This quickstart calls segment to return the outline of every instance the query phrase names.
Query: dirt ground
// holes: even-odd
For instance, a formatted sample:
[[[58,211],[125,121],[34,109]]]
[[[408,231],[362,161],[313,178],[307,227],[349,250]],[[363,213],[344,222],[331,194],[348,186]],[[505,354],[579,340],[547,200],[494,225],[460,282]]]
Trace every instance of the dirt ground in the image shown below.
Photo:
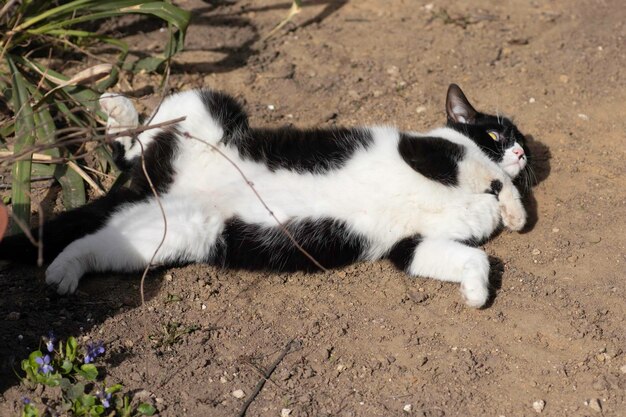
[[[622,0],[494,1],[304,0],[304,10],[274,38],[265,43],[261,38],[288,13],[288,0],[207,1],[182,0],[175,3],[194,11],[185,51],[177,57],[170,82],[174,90],[203,86],[226,90],[245,102],[253,123],[258,126],[392,124],[407,130],[426,130],[443,124],[445,92],[450,81],[460,84],[478,109],[512,115],[521,130],[534,138],[531,145],[538,182],[528,204],[533,220],[525,234],[503,232],[484,245],[492,260],[495,297],[488,307],[477,311],[463,306],[457,285],[406,276],[387,262],[360,264],[325,274],[281,274],[228,271],[202,265],[152,271],[147,281],[147,305],[140,307],[139,290],[140,275],[95,276],[85,279],[74,297],[57,297],[43,285],[43,269],[9,266],[0,272],[0,415],[15,415],[21,395],[33,395],[19,386],[13,371],[46,331],[106,341],[107,381],[122,383],[139,397],[154,403],[162,416],[236,416],[245,401],[231,394],[240,388],[247,397],[291,340],[295,341],[247,412],[247,416],[278,416],[290,409],[290,416],[532,416],[534,401],[545,401],[544,416],[626,416],[626,54],[626,10]],[[139,74],[118,88],[142,98],[138,103],[149,110],[160,91],[153,77]],[[164,33],[158,28],[133,25],[129,39],[135,54],[162,47]],[[167,326],[181,333],[177,341],[167,339]]]

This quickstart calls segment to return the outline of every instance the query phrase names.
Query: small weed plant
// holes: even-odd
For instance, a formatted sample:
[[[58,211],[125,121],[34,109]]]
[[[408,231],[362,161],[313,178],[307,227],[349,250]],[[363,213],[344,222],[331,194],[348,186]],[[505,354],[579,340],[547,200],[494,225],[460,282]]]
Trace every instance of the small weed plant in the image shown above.
[[[122,384],[107,385],[102,371],[97,368],[96,363],[106,351],[103,342],[90,342],[81,348],[74,337],[70,337],[64,342],[58,339],[51,333],[42,339],[45,348],[34,351],[21,362],[21,369],[26,373],[22,381],[28,388],[35,389],[40,385],[51,387],[60,387],[61,398],[23,398],[22,417],[55,416],[59,415],[82,416],[130,417],[141,416],[152,416],[156,411],[152,405],[146,403],[134,404],[129,396],[123,394]]]

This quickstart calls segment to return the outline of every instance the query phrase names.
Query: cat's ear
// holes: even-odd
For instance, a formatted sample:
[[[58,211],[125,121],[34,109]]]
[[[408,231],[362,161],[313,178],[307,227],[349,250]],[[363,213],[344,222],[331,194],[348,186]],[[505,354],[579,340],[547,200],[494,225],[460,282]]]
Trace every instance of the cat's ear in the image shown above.
[[[478,112],[473,107],[468,100],[459,86],[453,83],[449,85],[446,101],[446,106],[447,116],[450,121],[457,123],[473,123]]]

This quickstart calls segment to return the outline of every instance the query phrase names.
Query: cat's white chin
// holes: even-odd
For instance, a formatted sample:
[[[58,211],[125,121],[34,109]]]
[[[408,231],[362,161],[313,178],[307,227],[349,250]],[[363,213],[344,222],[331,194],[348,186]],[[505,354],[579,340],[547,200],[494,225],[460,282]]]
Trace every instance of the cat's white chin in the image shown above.
[[[517,177],[520,173],[526,166],[527,162],[526,157],[510,162],[501,164],[502,169],[512,178]]]

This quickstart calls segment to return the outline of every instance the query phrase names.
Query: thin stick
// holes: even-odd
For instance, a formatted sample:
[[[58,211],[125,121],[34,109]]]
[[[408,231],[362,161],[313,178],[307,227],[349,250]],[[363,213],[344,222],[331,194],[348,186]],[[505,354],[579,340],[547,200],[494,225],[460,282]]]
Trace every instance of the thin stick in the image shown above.
[[[38,239],[38,243],[37,245],[38,249],[37,266],[40,267],[43,265],[43,237],[44,221],[43,210],[40,202],[38,205],[39,220]]]
[[[248,409],[251,404],[256,398],[262,389],[266,382],[271,376],[277,367],[289,353],[299,349],[301,344],[299,341],[292,339],[285,347],[280,355],[263,376],[259,381],[256,386],[254,390],[243,405],[237,417],[244,417]],[[295,347],[295,350],[291,349]]]
[[[145,278],[157,254],[161,248],[165,240],[167,232],[167,218],[156,188],[155,188],[146,168],[144,154],[144,148],[142,143],[138,139],[137,144],[138,142],[141,148],[141,164],[142,170],[154,196],[161,212],[164,225],[164,231],[161,240],[152,255],[146,267],[143,272],[140,283],[141,306],[143,306],[145,302],[144,289]]]
[[[167,219],[166,214],[159,197],[158,193],[151,180],[146,168],[144,154],[144,148],[142,142],[138,140],[141,150],[141,154],[140,154],[142,170],[158,205],[163,219],[164,227],[163,235],[159,244],[152,255],[150,260],[143,272],[140,283],[141,306],[144,306],[145,302],[144,289],[145,279],[152,263],[165,241],[167,233]],[[149,125],[157,113],[169,89],[170,61],[169,58],[166,63],[165,77],[161,93],[158,104],[152,115],[146,124]]]
[[[18,0],[9,0],[0,11],[0,18],[5,15],[14,4],[17,3]]]
[[[270,31],[267,35],[263,37],[262,41],[267,41],[273,36],[284,26],[296,15],[300,13],[302,9],[301,0],[294,0],[286,18],[285,18]]]
[[[40,152],[44,150],[56,148],[73,144],[79,144],[87,142],[91,140],[102,140],[106,143],[112,142],[115,138],[125,136],[131,136],[148,130],[160,128],[178,123],[186,119],[186,116],[164,122],[148,126],[143,125],[132,129],[129,129],[112,134],[107,134],[103,136],[98,136],[93,139],[86,139],[82,137],[75,139],[64,140],[51,144],[44,144],[32,147],[5,159],[5,158],[0,157],[0,162],[11,162],[16,161],[25,156],[29,155],[34,152]],[[89,129],[83,128],[78,129],[71,129],[77,131],[73,136],[80,136],[89,132]]]
[[[248,178],[238,165],[219,149],[214,145],[210,143],[192,135],[188,132],[183,132],[183,135],[189,139],[193,139],[205,144],[210,147],[228,161],[239,173],[261,203],[263,206],[280,227],[282,231],[291,241],[297,249],[309,259],[312,263],[325,272],[329,272],[329,270],[322,265],[307,251],[300,245],[292,234],[276,216],[272,210],[268,206],[264,200],[257,191],[253,183]]]
[[[97,194],[101,196],[105,194],[105,191],[86,173],[73,161],[68,161],[67,163],[68,167],[75,171],[75,172],[95,190]]]

